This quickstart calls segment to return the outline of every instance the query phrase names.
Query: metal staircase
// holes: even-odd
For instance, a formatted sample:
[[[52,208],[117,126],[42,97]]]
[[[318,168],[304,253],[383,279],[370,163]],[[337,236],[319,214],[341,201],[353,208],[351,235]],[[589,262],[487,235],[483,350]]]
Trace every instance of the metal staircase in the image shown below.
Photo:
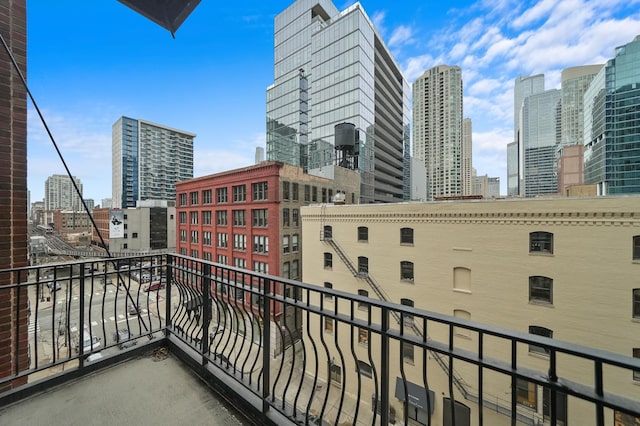
[[[369,273],[360,273],[338,244],[332,237],[331,233],[324,230],[321,233],[320,239],[332,247],[332,248],[354,277],[361,279],[366,282],[375,293],[379,299],[383,301],[392,302],[388,296],[384,291],[374,280]],[[455,386],[461,393],[466,400],[477,400],[466,388],[461,377],[454,373],[452,379]],[[438,364],[446,374],[449,374],[449,367],[447,363],[439,353],[430,350],[431,354]],[[423,332],[416,324],[407,324],[417,336],[422,336]],[[391,311],[392,315],[398,324],[401,324],[402,319],[400,315],[397,311]]]

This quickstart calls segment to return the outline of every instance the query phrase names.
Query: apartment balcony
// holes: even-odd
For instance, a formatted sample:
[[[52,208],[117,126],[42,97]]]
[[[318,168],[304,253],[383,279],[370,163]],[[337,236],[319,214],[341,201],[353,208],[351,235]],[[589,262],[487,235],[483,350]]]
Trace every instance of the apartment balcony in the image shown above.
[[[541,337],[486,325],[178,255],[170,254],[84,261],[0,271],[0,282],[11,283],[0,288],[3,313],[3,335],[8,331],[19,338],[12,348],[11,370],[0,381],[0,424],[48,424],[54,418],[60,424],[260,424],[467,425],[565,424],[626,425],[640,417],[638,375],[640,360]]]

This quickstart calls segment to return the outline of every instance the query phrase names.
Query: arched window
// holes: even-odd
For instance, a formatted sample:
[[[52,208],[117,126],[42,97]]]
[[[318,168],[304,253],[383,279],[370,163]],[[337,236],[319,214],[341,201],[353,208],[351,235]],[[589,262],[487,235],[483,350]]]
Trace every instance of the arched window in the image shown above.
[[[368,258],[363,256],[359,256],[358,259],[358,275],[361,276],[367,276],[368,274]]]
[[[529,326],[529,333],[540,336],[551,338],[553,337],[553,331],[550,329],[544,327],[532,325],[533,326]],[[547,355],[551,352],[549,349],[539,345],[529,344],[529,352],[532,353]]]
[[[324,239],[332,239],[332,226],[329,225],[325,225],[323,229],[323,235]]]
[[[368,242],[368,227],[367,227],[362,226],[358,227],[358,232],[357,239],[358,237],[358,242]]]
[[[640,235],[637,235],[633,237],[633,260],[640,260]]]
[[[406,313],[402,313],[402,319],[404,323],[404,325],[409,326],[413,326],[414,321],[414,317],[412,314]],[[410,299],[405,298],[401,298],[401,303],[403,306],[414,307],[414,301]]]
[[[327,269],[331,269],[332,267],[332,253],[325,252],[324,255],[324,268]]]
[[[538,252],[539,253],[546,253],[553,254],[553,233],[541,231],[536,232],[530,232],[530,253]]]
[[[529,301],[538,302],[542,302],[552,304],[553,302],[553,279],[548,277],[540,276],[529,276]]]
[[[401,228],[400,233],[400,243],[402,244],[413,245],[414,243],[414,232],[413,228],[409,228],[405,227],[406,228]]]
[[[401,261],[401,279],[402,281],[406,281],[413,282],[414,280],[414,266],[413,262],[407,261]]]
[[[455,267],[453,273],[453,288],[457,290],[461,290],[471,292],[471,271],[469,268],[461,267]]]

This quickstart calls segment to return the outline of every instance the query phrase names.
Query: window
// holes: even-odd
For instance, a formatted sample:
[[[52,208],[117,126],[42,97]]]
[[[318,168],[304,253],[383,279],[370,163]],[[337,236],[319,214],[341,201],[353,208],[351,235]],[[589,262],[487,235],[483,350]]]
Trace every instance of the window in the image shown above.
[[[414,347],[411,343],[405,342],[401,342],[403,360],[409,363],[413,363],[414,361]]]
[[[240,268],[246,269],[246,259],[234,257],[233,260],[234,266]]]
[[[323,229],[323,238],[327,240],[333,239],[332,238],[332,226],[328,225],[325,225]]]
[[[211,252],[203,252],[203,259],[206,261],[210,261],[212,260],[212,256]]]
[[[286,181],[284,181],[282,182],[283,190],[283,200],[289,200],[290,198],[290,183]]]
[[[266,274],[270,273],[269,272],[268,264],[264,262],[254,261],[253,264],[253,270],[260,273]]]
[[[247,186],[243,185],[232,186],[233,196],[233,202],[242,202],[246,201],[246,187]]]
[[[283,249],[283,253],[288,253],[290,252],[290,248],[289,243],[290,238],[288,235],[284,235],[286,236],[283,236],[283,240],[282,245]]]
[[[324,331],[328,333],[333,333],[334,326],[333,321],[333,319],[328,317],[324,317]]]
[[[366,328],[359,327],[358,330],[358,343],[362,345],[367,346],[369,341],[370,333]]]
[[[246,226],[246,211],[244,210],[233,210],[233,226]]]
[[[401,279],[402,281],[406,281],[413,282],[414,280],[414,266],[413,262],[407,261],[401,261]]]
[[[367,303],[363,301],[358,301],[358,309],[365,310],[368,308],[368,303]],[[363,289],[359,289],[358,291],[358,295],[364,297],[368,297],[368,291]]]
[[[211,211],[202,211],[202,223],[205,225],[211,225],[212,221],[212,215]]]
[[[547,277],[541,276],[529,276],[529,301],[536,302],[553,303],[553,279]]]
[[[183,211],[179,213],[179,223],[182,224],[186,224],[187,222],[187,213]]]
[[[324,282],[324,287],[328,289],[332,289],[333,288],[332,283],[328,282]],[[332,300],[333,298],[334,297],[330,294],[325,294],[324,296],[325,300]]]
[[[290,278],[290,262],[284,262],[283,264],[282,277],[286,278]]]
[[[633,303],[632,312],[633,318],[635,318],[640,319],[640,288],[635,288],[637,289],[633,289],[632,296],[633,301],[631,302]]]
[[[246,235],[242,234],[235,234],[233,235],[234,239],[234,243],[233,248],[236,250],[246,250]]]
[[[299,209],[292,209],[292,218],[293,226],[299,226]]]
[[[218,226],[226,226],[227,224],[227,211],[225,210],[223,211],[217,211],[216,214],[216,222]]]
[[[198,242],[198,231],[196,230],[192,230],[191,233],[191,243],[193,244],[197,244]]]
[[[370,365],[360,360],[358,360],[358,365],[357,363],[359,374],[360,374],[365,377],[371,378],[372,376],[372,370]]]
[[[567,424],[567,394],[560,392],[556,391],[555,405],[556,409],[556,421],[558,426],[563,426]],[[551,417],[551,404],[552,398],[551,393],[551,389],[544,387],[543,390],[543,420],[549,420]]]
[[[318,193],[317,189],[319,189],[315,186],[312,186],[312,202],[317,202],[318,200]]]
[[[292,200],[295,201],[299,201],[299,184],[297,183],[292,183]]]
[[[458,318],[463,320],[467,320],[467,321],[471,319],[471,315],[468,311],[460,309],[454,309],[453,313],[455,318]],[[464,327],[454,327],[454,334],[463,337],[470,338],[470,330]]]
[[[517,378],[516,381],[516,400],[518,404],[531,408],[535,410],[537,407],[537,392],[535,383],[529,382],[523,379]]]
[[[202,193],[203,204],[212,204],[212,190],[210,189],[206,190],[203,190]]]
[[[224,265],[228,264],[228,258],[226,255],[218,254],[216,258],[217,263],[224,264]]]
[[[191,213],[190,211],[190,223],[193,224],[198,224],[198,213],[200,213],[196,211],[192,211]]]
[[[330,363],[330,381],[335,384],[341,385],[341,367],[338,365],[334,363]]]
[[[368,258],[363,256],[359,256],[358,259],[358,275],[361,276],[368,276]]]
[[[326,188],[322,188],[322,203],[326,203],[328,202],[327,195],[327,190]]]
[[[267,213],[267,209],[256,209],[252,210],[252,219],[253,227],[267,227],[268,222],[267,221],[268,216]]]
[[[133,232],[132,234],[132,238],[138,238],[138,234],[137,232]]]
[[[191,257],[196,258],[198,258],[198,250],[192,249],[191,252]]]
[[[310,202],[310,187],[309,185],[305,185],[304,188],[304,201],[306,202]]]
[[[553,233],[541,231],[537,232],[530,232],[530,253],[536,252],[541,253],[546,253],[553,254]]]
[[[217,233],[217,247],[223,248],[227,248],[228,246],[228,234],[226,233]]]
[[[325,252],[324,255],[324,268],[327,269],[332,269],[332,254],[327,252]]]
[[[357,236],[358,238],[358,242],[367,242],[368,240],[368,227],[360,226],[362,227],[358,227],[358,232]]]
[[[182,206],[186,206],[187,204],[187,194],[185,193],[180,193],[179,196],[179,205]]]
[[[187,249],[185,247],[181,247],[180,249],[180,253],[181,255],[185,255],[186,257],[187,253]],[[124,248],[126,248],[126,243],[125,246]]]
[[[640,370],[634,370],[633,373],[633,380],[636,381],[640,381]],[[640,358],[640,348],[633,348],[633,349],[632,353],[634,358]]]
[[[183,242],[187,242],[187,230],[185,229],[181,229],[180,232],[180,241]]]
[[[290,226],[290,216],[289,214],[290,212],[288,208],[284,208],[282,212],[283,214],[283,226],[287,226],[286,227]]]
[[[195,191],[190,193],[191,205],[197,205],[198,203],[198,192]]]
[[[267,198],[268,183],[266,182],[260,182],[252,184],[253,199],[254,201],[259,200],[266,200]]]
[[[291,273],[290,278],[295,280],[299,279],[299,260],[296,259],[291,262]]]
[[[539,326],[529,326],[529,333],[540,336],[551,338],[553,337],[553,331],[547,328]],[[529,353],[534,353],[538,354],[547,355],[551,352],[549,349],[541,346],[530,344],[529,347]]]
[[[227,203],[228,201],[228,192],[226,187],[224,188],[218,188],[216,191],[217,203]]]
[[[409,327],[413,326],[414,322],[414,318],[412,314],[402,312],[402,318],[404,325]],[[401,300],[401,304],[405,306],[412,307],[414,307],[414,301],[410,299],[402,298]]]
[[[267,254],[268,252],[268,236],[266,236],[254,235],[254,244],[253,251],[256,253]]]
[[[400,243],[402,244],[413,245],[414,241],[413,228],[401,228],[400,233]]]
[[[212,233],[209,231],[203,231],[203,245],[210,246],[212,245]]]

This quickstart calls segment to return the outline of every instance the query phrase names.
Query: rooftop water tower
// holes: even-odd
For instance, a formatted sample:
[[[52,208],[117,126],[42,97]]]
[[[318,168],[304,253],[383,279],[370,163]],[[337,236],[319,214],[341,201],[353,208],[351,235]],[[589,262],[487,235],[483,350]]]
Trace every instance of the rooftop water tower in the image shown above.
[[[358,132],[354,124],[350,123],[341,123],[334,126],[334,146],[336,153],[336,165],[345,168],[354,170],[357,169],[358,145]]]

